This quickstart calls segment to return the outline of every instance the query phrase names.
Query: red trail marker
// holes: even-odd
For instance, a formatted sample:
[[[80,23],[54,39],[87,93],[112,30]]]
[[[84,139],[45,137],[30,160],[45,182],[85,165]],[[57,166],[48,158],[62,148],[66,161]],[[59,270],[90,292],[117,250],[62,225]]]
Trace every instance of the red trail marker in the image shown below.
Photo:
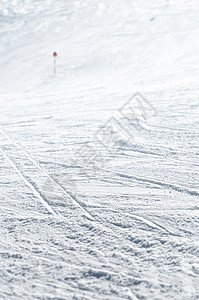
[[[55,52],[53,53],[54,61],[54,77],[56,73],[56,57],[58,56],[57,52]]]

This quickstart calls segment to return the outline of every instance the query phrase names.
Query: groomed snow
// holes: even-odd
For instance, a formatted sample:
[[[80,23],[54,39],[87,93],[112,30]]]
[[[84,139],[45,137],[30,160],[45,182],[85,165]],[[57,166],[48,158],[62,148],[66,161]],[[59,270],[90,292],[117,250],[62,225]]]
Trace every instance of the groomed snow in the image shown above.
[[[111,0],[107,1],[89,0],[74,1],[70,0],[2,0],[0,4],[0,110],[1,114],[0,127],[0,299],[64,299],[92,300],[105,299],[159,299],[192,300],[199,299],[199,104],[198,82],[199,78],[199,4],[197,0]],[[56,60],[56,75],[53,74],[53,51],[58,53]],[[132,107],[136,111],[137,121],[132,116]]]

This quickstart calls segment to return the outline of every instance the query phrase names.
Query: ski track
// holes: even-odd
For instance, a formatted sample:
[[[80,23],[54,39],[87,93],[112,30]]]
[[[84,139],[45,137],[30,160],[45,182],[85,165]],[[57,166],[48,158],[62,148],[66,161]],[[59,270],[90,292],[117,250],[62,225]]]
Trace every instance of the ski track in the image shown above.
[[[118,228],[120,232],[120,239],[124,240],[124,243],[127,243],[128,238],[125,238],[124,233],[122,228],[116,224],[103,219],[103,217],[99,216],[96,219],[96,215],[94,213],[84,209],[81,205],[77,205],[85,212],[88,219],[92,221],[95,221],[95,227],[100,230],[101,228],[102,232],[107,225],[109,228],[108,224],[112,224],[117,226],[117,230],[116,232],[112,226],[111,229],[114,233],[116,238],[117,236],[118,238]],[[3,149],[1,149],[1,150],[11,165],[17,172],[22,178],[26,184],[30,187],[39,199],[43,205],[47,208],[49,212],[58,217],[62,220],[64,218],[60,215],[57,216],[57,214],[53,209],[51,206],[49,206],[42,196],[39,193],[32,184],[30,184],[23,174],[20,171],[16,166],[9,158]],[[124,214],[129,216],[131,219],[135,219],[140,221],[148,226],[152,229],[158,230],[158,231],[167,233],[174,236],[179,236],[179,234],[174,233],[168,229],[164,226],[150,220],[150,221],[145,218],[138,215],[124,213]],[[7,138],[17,147],[25,153],[25,154],[28,158],[32,162],[42,171],[49,177],[66,193],[70,195],[70,192],[66,191],[59,183],[59,182],[46,172],[30,155],[26,150],[17,143],[1,128],[1,131],[4,135]],[[101,254],[106,260],[106,253],[101,250]],[[75,205],[79,204],[76,199],[72,196],[71,196],[75,201]],[[108,209],[109,212],[113,211],[113,210],[109,208]],[[127,276],[123,274],[122,276],[126,277]],[[118,211],[114,210],[117,214]]]
[[[68,191],[55,179],[34,159],[33,159],[31,155],[17,143],[1,128],[0,127],[0,132],[8,139],[10,140],[12,144],[13,144],[18,148],[23,151],[23,152],[34,165],[35,165],[48,177],[57,185],[58,185],[65,194],[70,197],[74,205],[75,205],[82,209],[85,214],[89,219],[94,220],[93,216],[86,210],[78,200],[72,193]],[[27,180],[18,169],[14,163],[10,160],[4,150],[1,149],[1,150],[15,169],[20,175],[21,173],[21,177],[23,177],[25,182],[27,183],[28,182]],[[47,204],[46,201],[39,195],[40,196],[39,198],[40,200],[43,199],[41,202],[43,203],[41,204]],[[48,209],[50,213],[56,214],[53,209],[49,209],[50,207]],[[38,196],[38,193],[33,186],[35,191],[35,193],[36,191]],[[29,186],[32,186],[29,182]]]
[[[176,236],[180,236],[180,235],[171,231],[165,226],[159,224],[141,216],[137,215],[124,212],[124,215],[126,215],[132,218],[134,218],[141,221],[150,227],[154,229],[157,229],[161,231],[169,233],[171,235]],[[108,209],[112,211],[117,212],[116,210],[110,209]]]
[[[0,147],[0,150],[3,155],[7,160],[9,163],[15,170],[23,180],[25,183],[33,192],[40,201],[46,208],[49,212],[55,216],[57,215],[55,211],[53,209],[47,202],[40,194],[36,189],[27,179],[17,167],[13,161],[11,160],[3,149],[4,148]]]
[[[73,200],[73,204],[79,207],[83,210],[86,215],[86,217],[92,221],[93,221],[97,218],[96,217],[93,212],[89,211],[83,207],[81,203],[78,200],[76,196],[72,195],[72,193],[68,191],[54,178],[22,147],[13,139],[8,135],[4,129],[0,128],[0,132],[14,145],[18,148],[23,151],[23,152],[33,164],[37,166],[46,176],[53,180],[54,183],[58,185],[65,194],[71,196],[69,197]],[[43,205],[47,208],[50,213],[53,213],[53,215],[57,215],[57,214],[53,209],[34,187],[10,159],[4,150],[1,147],[1,151],[7,159],[11,165],[17,172],[28,186],[29,186],[39,199]],[[156,223],[150,220],[150,221],[145,218],[138,215],[132,214],[127,214],[132,218],[134,218],[140,221],[141,221],[150,227],[154,229],[158,229],[158,230],[167,232],[172,235],[176,235],[176,234],[172,232],[164,226]],[[110,171],[123,176],[121,177],[132,178],[138,180],[136,177],[128,176],[130,175],[126,176],[123,174],[119,173],[115,171]],[[144,182],[156,183],[154,181],[150,181],[146,179],[145,180]],[[102,225],[104,222],[103,218],[100,217]],[[109,211],[113,210],[112,209],[108,209]],[[60,213],[58,217],[61,217]],[[107,171],[106,169],[103,170]],[[116,209],[115,212],[117,212]],[[126,212],[125,215],[127,215]]]
[[[178,186],[170,183],[167,183],[165,182],[152,179],[138,177],[133,175],[126,174],[112,169],[111,170],[107,169],[105,169],[103,170],[110,173],[114,173],[119,176],[125,178],[133,179],[140,182],[146,183],[150,183],[152,184],[161,186],[165,188],[171,189],[177,192],[188,194],[194,196],[199,197],[199,192],[195,190],[190,189],[190,188]]]

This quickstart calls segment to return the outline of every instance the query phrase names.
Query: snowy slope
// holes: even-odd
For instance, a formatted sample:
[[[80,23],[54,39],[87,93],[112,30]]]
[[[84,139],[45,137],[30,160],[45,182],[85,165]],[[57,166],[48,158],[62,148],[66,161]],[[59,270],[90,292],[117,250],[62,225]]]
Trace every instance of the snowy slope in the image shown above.
[[[198,90],[199,68],[199,4],[197,0],[142,0],[132,1],[128,0],[92,1],[19,0],[11,1],[4,0],[0,4],[0,68],[1,72],[0,83],[0,203],[1,207],[0,246],[0,299],[198,299],[199,295],[199,185],[198,181],[199,165],[199,97]],[[53,74],[53,50],[58,52],[56,77]],[[137,123],[132,115],[131,106],[136,109]],[[106,135],[107,123],[112,130]]]

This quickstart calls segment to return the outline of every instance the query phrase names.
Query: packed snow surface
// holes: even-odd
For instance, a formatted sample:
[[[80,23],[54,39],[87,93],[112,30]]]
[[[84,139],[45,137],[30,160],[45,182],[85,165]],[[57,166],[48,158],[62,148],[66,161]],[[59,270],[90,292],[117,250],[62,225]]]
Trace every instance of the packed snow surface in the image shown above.
[[[174,299],[199,300],[199,97],[198,85],[199,77],[199,0],[78,0],[1,0],[0,8],[0,159],[0,299],[63,299],[94,300],[103,299]],[[56,59],[52,55],[55,50],[58,54]]]

